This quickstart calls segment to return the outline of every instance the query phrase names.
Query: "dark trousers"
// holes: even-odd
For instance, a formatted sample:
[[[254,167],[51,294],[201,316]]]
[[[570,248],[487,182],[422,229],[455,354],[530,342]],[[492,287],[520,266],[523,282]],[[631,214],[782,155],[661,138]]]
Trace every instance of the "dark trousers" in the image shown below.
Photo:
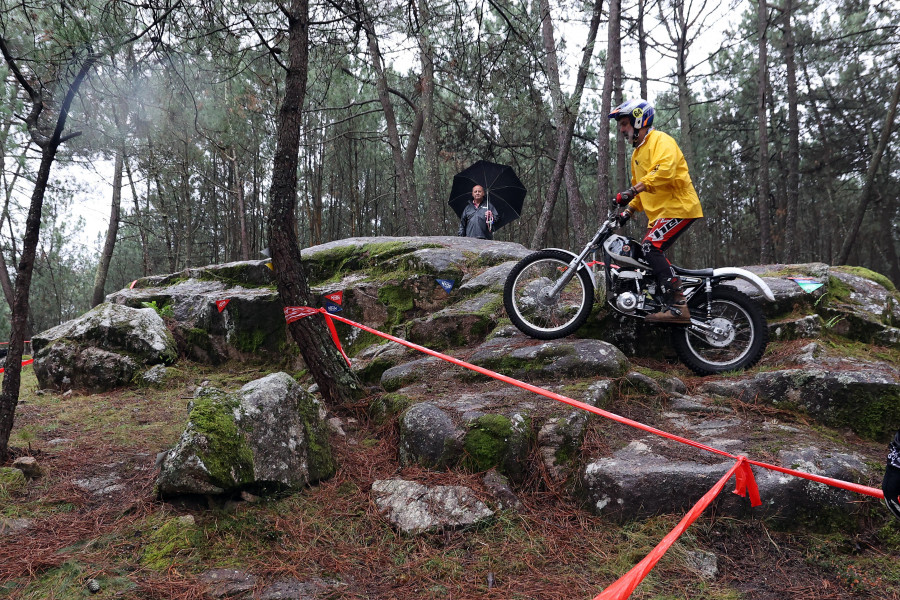
[[[654,276],[661,291],[666,292],[674,288],[680,289],[680,281],[675,275],[670,263],[664,253],[696,219],[662,218],[656,220],[647,232],[642,241],[642,250],[647,261],[653,270]]]

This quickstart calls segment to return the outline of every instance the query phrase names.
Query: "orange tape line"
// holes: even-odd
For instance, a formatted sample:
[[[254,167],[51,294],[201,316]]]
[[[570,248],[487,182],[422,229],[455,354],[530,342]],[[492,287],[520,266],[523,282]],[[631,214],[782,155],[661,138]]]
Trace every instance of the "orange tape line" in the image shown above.
[[[34,362],[34,358],[23,361],[22,362],[22,366],[28,365]],[[1,373],[5,372],[5,368],[0,368],[0,373]]]
[[[627,573],[596,596],[593,600],[623,600],[627,598],[653,568],[671,546],[720,493],[731,476],[737,472],[741,466],[746,464],[745,459],[739,459],[733,467],[694,505],[673,530],[669,532],[653,550]]]

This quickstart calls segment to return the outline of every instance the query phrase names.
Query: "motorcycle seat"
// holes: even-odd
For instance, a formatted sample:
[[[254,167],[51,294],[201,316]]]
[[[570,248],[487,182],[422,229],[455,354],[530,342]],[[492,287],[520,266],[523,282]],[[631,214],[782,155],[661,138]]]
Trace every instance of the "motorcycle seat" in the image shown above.
[[[673,269],[677,274],[681,274],[690,276],[705,277],[712,277],[714,269],[710,268],[701,269],[695,270],[682,268],[674,265],[672,265]]]

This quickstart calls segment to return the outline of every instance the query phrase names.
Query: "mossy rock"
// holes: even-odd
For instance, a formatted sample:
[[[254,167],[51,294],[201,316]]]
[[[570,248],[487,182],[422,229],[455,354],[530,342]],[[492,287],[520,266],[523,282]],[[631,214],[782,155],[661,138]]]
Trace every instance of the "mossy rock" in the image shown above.
[[[371,269],[375,272],[384,268],[383,264],[390,259],[397,256],[413,252],[416,248],[407,242],[400,241],[367,243],[359,245],[337,245],[318,250],[307,249],[304,253],[304,262],[311,285],[321,285],[330,281],[339,281],[341,277],[351,272]]]
[[[868,279],[872,280],[891,292],[897,291],[893,282],[886,276],[864,267],[843,265],[834,267],[830,270],[839,272],[851,274]]]
[[[236,411],[240,411],[240,402],[234,397],[215,389],[203,388],[195,399],[189,416],[189,420],[194,432],[206,440],[205,444],[197,447],[197,454],[205,466],[213,485],[226,489],[251,483],[254,479],[253,452],[240,433],[234,417]]]
[[[397,360],[390,357],[376,357],[371,360],[362,368],[355,370],[357,376],[362,383],[373,384],[380,382],[383,373],[396,365]]]
[[[845,371],[814,368],[758,373],[753,379],[743,382],[733,393],[737,394],[750,393],[769,401],[783,409],[805,412],[823,424],[832,427],[848,427],[862,437],[878,441],[887,441],[900,421],[900,387],[891,372],[858,369]]]
[[[413,399],[403,394],[393,393],[388,393],[377,396],[369,405],[368,414],[370,418],[377,425],[381,425],[385,423],[394,416],[401,413],[414,403]]]
[[[510,417],[498,414],[486,414],[478,417],[469,423],[463,442],[463,466],[473,471],[486,471],[494,467],[515,481],[522,481],[526,472],[527,454],[533,440],[530,418],[517,414]]]

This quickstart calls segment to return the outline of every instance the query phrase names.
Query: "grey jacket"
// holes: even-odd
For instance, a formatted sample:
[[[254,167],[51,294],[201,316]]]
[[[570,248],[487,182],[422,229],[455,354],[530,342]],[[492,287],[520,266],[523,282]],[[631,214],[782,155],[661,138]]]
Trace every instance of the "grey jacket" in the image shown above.
[[[458,230],[457,235],[461,236],[492,240],[493,239],[492,232],[488,230],[486,219],[487,206],[484,202],[476,209],[474,203],[470,202],[463,211]],[[495,225],[500,222],[501,216],[492,205],[490,209],[492,213]]]

